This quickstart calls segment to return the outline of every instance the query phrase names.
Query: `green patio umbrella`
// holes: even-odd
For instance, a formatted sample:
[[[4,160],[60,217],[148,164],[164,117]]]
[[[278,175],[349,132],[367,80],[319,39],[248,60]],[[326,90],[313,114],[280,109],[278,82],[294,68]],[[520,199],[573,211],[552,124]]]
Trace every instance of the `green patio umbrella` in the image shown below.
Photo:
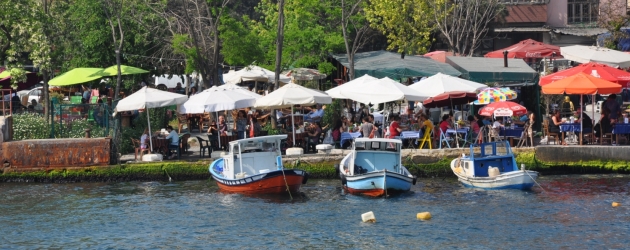
[[[60,75],[50,80],[49,83],[50,86],[66,86],[71,85],[78,84],[101,78],[101,77],[106,76],[102,74],[103,68],[75,68]]]
[[[140,74],[144,73],[148,73],[149,71],[140,68],[124,65],[120,65],[121,69],[121,75]],[[103,70],[102,74],[106,76],[115,76],[118,74],[118,70],[117,65],[114,65]]]
[[[0,73],[0,79],[3,79],[11,76],[10,71],[8,70],[6,70]]]

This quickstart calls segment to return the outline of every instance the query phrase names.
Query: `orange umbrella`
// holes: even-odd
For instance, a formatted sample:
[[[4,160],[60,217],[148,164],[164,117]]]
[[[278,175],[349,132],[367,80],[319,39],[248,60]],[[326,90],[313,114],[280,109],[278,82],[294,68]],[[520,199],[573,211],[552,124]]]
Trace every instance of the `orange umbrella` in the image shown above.
[[[582,72],[577,74],[542,86],[542,93],[547,94],[578,94],[582,95],[586,94],[590,95],[595,94],[606,94],[621,93],[621,85],[602,79],[593,76]]]
[[[621,85],[602,79],[593,76],[580,71],[580,73],[542,86],[542,92],[545,94],[580,94],[581,98],[580,103],[583,103],[582,99],[585,94],[593,95],[596,94],[606,94],[621,93]],[[582,134],[583,126],[581,116],[580,118],[580,144],[582,144]],[[584,114],[580,111],[580,115]],[[594,114],[594,107],[593,112]]]

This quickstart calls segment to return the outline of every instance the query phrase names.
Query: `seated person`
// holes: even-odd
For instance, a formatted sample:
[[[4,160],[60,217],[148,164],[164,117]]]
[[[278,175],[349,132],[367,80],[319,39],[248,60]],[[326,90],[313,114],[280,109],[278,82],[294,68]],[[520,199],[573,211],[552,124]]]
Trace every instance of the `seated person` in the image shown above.
[[[312,111],[305,115],[304,116],[304,121],[307,122],[320,122],[323,117],[324,113],[324,106],[320,104],[317,104],[317,110],[310,110]]]
[[[586,113],[582,112],[581,108],[577,108],[574,113],[575,116],[579,118],[575,120],[576,121],[574,122],[579,124],[582,119],[582,124],[583,130],[581,131],[587,132],[591,132],[592,130],[593,125],[592,120]],[[581,115],[581,119],[580,117]]]
[[[450,125],[450,121],[449,123],[450,116],[447,114],[446,114],[442,116],[442,120],[439,125],[440,134],[439,135],[446,132],[449,129],[454,128]]]
[[[434,127],[433,123],[429,120],[428,115],[421,113],[420,116],[418,120],[419,125],[419,129],[423,134],[424,132],[425,131],[431,131],[435,128]]]
[[[594,129],[595,135],[597,138],[601,138],[602,134],[612,133],[612,125],[611,121],[609,117],[609,112],[606,108],[602,113],[599,122],[595,125]]]
[[[168,159],[172,159],[176,156],[174,155],[172,155],[171,150],[179,150],[179,136],[172,126],[171,127],[170,125],[166,127],[167,132],[169,133],[166,137],[165,139],[169,139],[170,140],[170,144],[168,146]]]
[[[227,122],[226,124],[225,117],[222,115],[219,116],[218,130],[220,135],[227,135],[227,130],[228,132],[227,126]]]
[[[520,126],[521,127],[525,126],[529,119],[529,113],[531,113],[532,112],[528,112],[528,114],[525,114],[521,116],[517,119],[512,119],[512,123],[513,123]]]
[[[559,134],[561,138],[564,137],[562,132],[560,132],[560,127],[558,127],[562,124],[562,120],[560,110],[556,110],[549,119],[549,128],[548,126],[549,133],[555,133]],[[561,143],[564,144],[564,142]]]
[[[315,152],[316,149],[316,145],[320,144],[318,143],[322,133],[321,129],[317,123],[310,123],[309,128],[307,131],[308,136],[307,143],[307,152],[309,151],[311,147],[312,147]]]
[[[149,140],[149,130],[150,129],[146,128],[143,133],[140,139],[140,148],[143,149],[143,150],[148,148]]]
[[[183,88],[181,83],[179,82],[178,82],[175,88],[175,92],[177,93],[184,94],[185,92],[184,88]]]

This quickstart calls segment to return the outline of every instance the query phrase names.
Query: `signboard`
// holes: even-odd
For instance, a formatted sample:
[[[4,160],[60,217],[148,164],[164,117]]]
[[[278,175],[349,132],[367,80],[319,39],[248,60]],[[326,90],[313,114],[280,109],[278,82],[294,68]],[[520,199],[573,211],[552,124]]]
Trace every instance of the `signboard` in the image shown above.
[[[494,114],[495,117],[511,117],[513,115],[513,111],[509,109],[503,108],[499,108],[495,110],[493,114]]]

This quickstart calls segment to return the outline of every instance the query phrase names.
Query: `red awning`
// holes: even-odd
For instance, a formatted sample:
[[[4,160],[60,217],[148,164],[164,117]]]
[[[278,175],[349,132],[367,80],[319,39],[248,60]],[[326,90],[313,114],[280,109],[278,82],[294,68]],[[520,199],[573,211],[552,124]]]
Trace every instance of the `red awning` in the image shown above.
[[[477,94],[473,93],[458,91],[453,91],[449,92],[445,92],[434,97],[428,99],[423,102],[423,106],[428,108],[437,107],[445,107],[455,105],[460,105],[467,104],[473,101],[477,100]]]
[[[530,39],[528,39],[520,42],[509,47],[502,49],[490,52],[485,55],[486,58],[504,58],[503,52],[507,50],[508,52],[508,58],[547,58],[552,57],[553,52],[555,52],[554,58],[562,58],[559,47],[557,46],[547,44]]]
[[[578,66],[554,73],[540,78],[539,84],[543,86],[552,82],[560,80],[577,74],[581,72],[594,76],[598,78],[613,82],[626,86],[630,81],[630,73],[623,70],[618,69],[602,64],[592,62],[590,63],[582,64]]]

